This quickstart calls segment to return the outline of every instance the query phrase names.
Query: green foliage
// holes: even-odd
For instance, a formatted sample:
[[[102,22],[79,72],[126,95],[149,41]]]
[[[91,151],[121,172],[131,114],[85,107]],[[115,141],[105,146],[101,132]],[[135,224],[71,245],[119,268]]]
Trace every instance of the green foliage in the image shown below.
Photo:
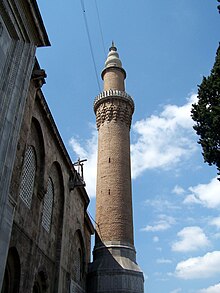
[[[202,82],[198,89],[198,103],[192,105],[192,117],[196,124],[193,128],[195,129],[197,134],[201,137],[198,142],[202,146],[204,161],[211,165],[215,164],[217,168],[220,176],[220,44],[217,51],[215,63],[210,75],[206,78],[204,76]]]
[[[217,7],[219,11],[220,14],[220,5],[217,6]],[[220,0],[216,0],[219,2],[220,2]]]

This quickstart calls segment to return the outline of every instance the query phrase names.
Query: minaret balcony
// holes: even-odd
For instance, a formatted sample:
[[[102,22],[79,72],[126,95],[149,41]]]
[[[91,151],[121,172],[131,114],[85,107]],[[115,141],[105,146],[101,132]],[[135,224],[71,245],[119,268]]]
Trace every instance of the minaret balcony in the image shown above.
[[[129,103],[132,109],[132,113],[133,115],[135,104],[134,106],[134,102],[131,96],[124,91],[117,90],[113,90],[111,89],[109,90],[101,92],[98,96],[97,95],[94,101],[94,111],[96,112],[97,109],[100,104],[105,101],[109,99],[109,98],[113,98],[122,100]]]

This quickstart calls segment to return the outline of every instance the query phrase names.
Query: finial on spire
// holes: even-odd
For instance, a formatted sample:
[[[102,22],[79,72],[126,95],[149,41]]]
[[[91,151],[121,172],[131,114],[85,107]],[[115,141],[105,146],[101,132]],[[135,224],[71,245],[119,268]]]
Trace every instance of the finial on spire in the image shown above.
[[[117,47],[116,49],[113,39],[112,41],[112,45],[109,49],[109,51],[117,51]]]

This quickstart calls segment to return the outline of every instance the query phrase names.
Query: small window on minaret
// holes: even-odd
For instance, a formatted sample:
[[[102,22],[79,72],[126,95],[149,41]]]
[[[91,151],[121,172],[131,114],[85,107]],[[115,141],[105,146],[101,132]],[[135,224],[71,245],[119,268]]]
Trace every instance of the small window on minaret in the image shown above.
[[[110,156],[109,158],[109,164],[111,161]]]

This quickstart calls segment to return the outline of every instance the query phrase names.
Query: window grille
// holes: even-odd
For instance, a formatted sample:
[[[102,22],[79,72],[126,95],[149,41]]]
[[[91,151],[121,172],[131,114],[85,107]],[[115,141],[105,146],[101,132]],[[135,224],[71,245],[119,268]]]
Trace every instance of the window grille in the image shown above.
[[[52,179],[49,176],[47,187],[47,192],[44,197],[43,211],[42,218],[42,225],[47,232],[49,233],[50,231],[51,222],[53,205],[54,191]]]
[[[21,198],[26,205],[30,210],[31,207],[32,197],[33,193],[35,176],[36,170],[36,160],[35,151],[33,146],[28,146],[28,147],[25,153],[24,161],[22,169],[20,188],[19,194]]]
[[[76,270],[75,274],[76,272],[76,280],[78,283],[81,279],[82,271],[82,256],[81,251],[79,248],[76,254],[76,258],[75,263],[76,261],[76,266],[75,268]]]

